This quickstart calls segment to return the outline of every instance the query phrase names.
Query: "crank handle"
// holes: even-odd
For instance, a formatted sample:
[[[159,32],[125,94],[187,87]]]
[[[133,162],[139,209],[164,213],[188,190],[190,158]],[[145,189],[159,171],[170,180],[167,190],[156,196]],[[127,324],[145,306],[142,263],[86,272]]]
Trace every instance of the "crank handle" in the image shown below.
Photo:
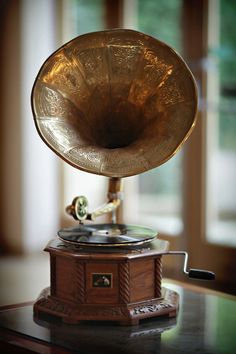
[[[198,269],[191,269],[187,270],[188,257],[188,253],[184,251],[170,251],[165,254],[170,255],[179,255],[184,256],[184,263],[183,270],[184,274],[188,275],[189,278],[203,280],[214,280],[215,278],[215,273],[214,273],[210,271]]]

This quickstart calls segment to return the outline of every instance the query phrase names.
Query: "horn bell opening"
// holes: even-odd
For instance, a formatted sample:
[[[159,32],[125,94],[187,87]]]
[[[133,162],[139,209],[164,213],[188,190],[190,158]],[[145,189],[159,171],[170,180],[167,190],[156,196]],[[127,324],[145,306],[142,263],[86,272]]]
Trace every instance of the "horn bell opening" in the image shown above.
[[[32,95],[32,109],[37,130],[41,137],[48,146],[65,161],[77,168],[88,172],[111,177],[123,177],[138,174],[160,165],[174,155],[190,134],[195,124],[197,105],[197,93],[195,81],[189,69],[181,57],[172,49],[164,43],[137,31],[118,29],[85,34],[74,39],[59,49],[48,58],[41,68],[33,86]]]

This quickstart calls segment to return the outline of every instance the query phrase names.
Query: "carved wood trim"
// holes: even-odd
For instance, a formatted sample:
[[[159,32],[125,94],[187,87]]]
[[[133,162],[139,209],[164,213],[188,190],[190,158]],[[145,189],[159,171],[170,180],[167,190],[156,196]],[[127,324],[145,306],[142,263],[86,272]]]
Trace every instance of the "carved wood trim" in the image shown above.
[[[75,273],[75,296],[79,304],[80,303],[85,303],[85,296],[86,292],[85,285],[85,263],[83,262],[76,262]]]
[[[54,255],[50,254],[50,276],[51,290],[51,294],[52,296],[56,296],[56,257]]]
[[[120,303],[129,303],[130,301],[130,269],[129,264],[128,262],[124,262],[119,264],[119,291]]]
[[[178,309],[179,297],[177,293],[169,289],[163,288],[163,298],[149,301],[134,303],[136,304],[115,304],[110,306],[98,304],[82,304],[66,302],[64,300],[50,296],[50,288],[46,288],[41,293],[37,301],[34,305],[34,315],[39,317],[40,313],[45,313],[57,316],[65,322],[73,324],[86,320],[101,320],[116,321],[130,325],[134,324],[138,324],[140,319],[164,315],[175,316]],[[127,266],[123,266],[120,268],[127,268]]]
[[[162,267],[161,256],[155,259],[155,296],[156,298],[160,298],[161,296],[161,290],[162,272]]]

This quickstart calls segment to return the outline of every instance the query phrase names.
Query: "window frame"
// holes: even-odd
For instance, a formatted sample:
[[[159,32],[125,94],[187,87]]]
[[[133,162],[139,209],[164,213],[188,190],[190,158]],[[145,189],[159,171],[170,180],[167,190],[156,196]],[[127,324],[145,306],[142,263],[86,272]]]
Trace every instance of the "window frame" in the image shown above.
[[[207,135],[207,115],[206,106],[201,104],[198,115],[198,122],[185,151],[184,172],[184,191],[185,189],[184,201],[185,211],[184,209],[185,231],[184,236],[185,248],[189,253],[192,267],[211,269],[216,273],[216,282],[203,284],[206,286],[215,288],[222,291],[236,293],[235,285],[236,281],[236,275],[234,261],[236,254],[236,249],[231,247],[223,246],[207,242],[206,231],[207,233],[206,220],[207,213],[206,206],[207,189],[206,185],[207,163],[208,156],[206,143]],[[183,1],[183,26],[184,48],[184,58],[190,63],[190,67],[200,87],[201,102],[206,101],[207,93],[207,73],[203,70],[202,59],[206,58],[207,54],[207,27],[208,21],[209,1],[198,0]],[[192,42],[192,38],[196,39],[193,46]]]

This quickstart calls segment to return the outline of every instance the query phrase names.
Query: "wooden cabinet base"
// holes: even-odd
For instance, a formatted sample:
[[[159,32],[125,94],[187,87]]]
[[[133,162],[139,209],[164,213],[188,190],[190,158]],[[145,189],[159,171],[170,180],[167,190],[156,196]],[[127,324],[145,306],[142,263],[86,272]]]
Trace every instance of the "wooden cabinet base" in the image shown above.
[[[161,257],[166,251],[169,244],[165,241],[157,241],[150,247],[134,249],[116,250],[86,250],[68,246],[61,242],[54,240],[45,249],[50,253],[51,271],[51,287],[43,290],[34,306],[35,317],[43,313],[59,317],[65,322],[75,324],[81,321],[115,321],[122,325],[137,325],[141,319],[165,315],[175,316],[178,309],[179,296],[176,292],[161,287]]]
[[[102,321],[115,321],[122,325],[138,325],[140,320],[151,317],[167,315],[172,317],[176,315],[178,307],[178,294],[175,292],[165,288],[162,288],[163,297],[159,299],[155,299],[132,304],[113,304],[109,305],[93,304],[81,304],[69,303],[60,299],[50,296],[50,287],[43,290],[34,306],[34,312],[35,316],[39,316],[40,314],[45,313],[55,316],[60,317],[65,323],[76,324],[81,321],[87,321],[91,320]]]

